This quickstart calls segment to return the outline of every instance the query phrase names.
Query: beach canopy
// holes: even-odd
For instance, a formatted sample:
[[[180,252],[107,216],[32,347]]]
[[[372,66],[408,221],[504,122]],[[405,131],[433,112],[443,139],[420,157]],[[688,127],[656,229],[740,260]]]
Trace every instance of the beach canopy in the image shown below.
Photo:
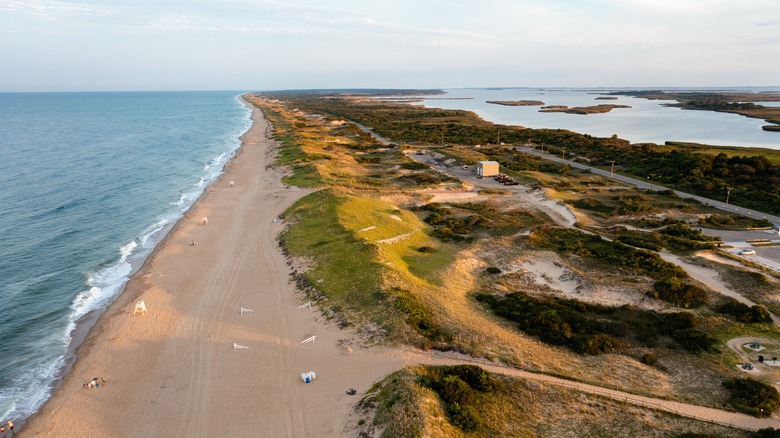
[[[314,380],[316,376],[315,372],[311,371],[307,373],[302,373],[301,376],[302,380],[306,383],[309,383]]]
[[[138,313],[145,314],[147,310],[145,304],[146,303],[142,300],[141,300],[136,303],[135,308],[133,314],[134,315]]]

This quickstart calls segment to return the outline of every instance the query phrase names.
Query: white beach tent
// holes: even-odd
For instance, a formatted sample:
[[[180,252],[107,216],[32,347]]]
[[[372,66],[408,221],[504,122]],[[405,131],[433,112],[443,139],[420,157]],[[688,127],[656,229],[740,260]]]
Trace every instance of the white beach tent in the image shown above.
[[[145,304],[146,303],[142,300],[141,300],[136,303],[133,315],[139,313],[143,315],[145,314],[147,310]]]
[[[312,381],[316,378],[316,376],[315,372],[311,371],[307,373],[302,373],[301,376],[302,380],[306,383],[310,383]]]

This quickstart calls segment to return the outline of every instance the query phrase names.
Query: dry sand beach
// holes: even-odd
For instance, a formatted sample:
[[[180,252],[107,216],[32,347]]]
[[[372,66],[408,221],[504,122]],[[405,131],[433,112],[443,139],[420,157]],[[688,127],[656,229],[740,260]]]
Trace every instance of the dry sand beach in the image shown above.
[[[289,279],[290,270],[275,238],[284,225],[274,219],[307,191],[282,185],[280,172],[272,166],[274,143],[269,137],[271,127],[256,108],[251,129],[243,136],[243,145],[218,182],[212,185],[168,235],[129,282],[124,292],[99,320],[79,350],[76,363],[53,396],[17,435],[22,437],[235,436],[340,436],[356,397],[344,392],[353,387],[362,392],[383,376],[404,365],[401,357],[339,347],[348,333],[322,321],[316,311],[300,307],[300,299]],[[97,376],[107,383],[96,389],[87,389],[82,384]],[[148,310],[145,315],[132,315],[137,300],[144,300]],[[308,384],[301,382],[301,372],[315,371],[317,379]],[[208,216],[208,225],[200,225],[201,217]],[[300,343],[315,334],[315,342]],[[235,343],[249,348],[235,350]],[[242,314],[241,307],[254,310]]]
[[[478,363],[491,371],[560,386],[699,419],[739,425],[746,428],[779,427],[776,419],[757,419],[741,414],[626,393],[505,367],[452,353],[422,352],[409,348],[360,348],[351,341],[352,333],[325,322],[316,309],[301,308],[302,298],[290,281],[291,270],[275,239],[285,224],[275,219],[308,191],[281,184],[282,171],[272,166],[276,143],[270,139],[271,127],[259,110],[253,109],[253,127],[242,138],[243,144],[218,181],[210,186],[129,281],[123,293],[100,318],[78,350],[78,359],[50,400],[15,435],[22,437],[126,437],[133,436],[318,437],[357,436],[355,418],[349,414],[359,398],[373,383],[409,363],[441,364]],[[145,301],[148,311],[145,315],[132,315],[137,300]],[[95,390],[82,386],[94,377],[107,381]],[[301,381],[301,373],[315,371],[316,379],[308,384]],[[345,393],[352,387],[358,391],[354,397]],[[208,224],[200,225],[203,216],[208,217]],[[314,342],[302,342],[314,336]]]

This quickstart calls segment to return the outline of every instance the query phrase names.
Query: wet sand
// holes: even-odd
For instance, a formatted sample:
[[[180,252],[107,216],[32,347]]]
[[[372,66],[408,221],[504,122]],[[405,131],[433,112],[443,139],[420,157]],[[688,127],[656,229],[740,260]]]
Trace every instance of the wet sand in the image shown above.
[[[219,180],[212,184],[129,281],[123,293],[100,318],[79,350],[76,362],[51,399],[16,434],[21,437],[237,436],[342,436],[349,413],[358,398],[373,382],[404,365],[404,358],[378,350],[342,347],[351,334],[323,321],[316,311],[300,307],[302,298],[289,280],[291,271],[275,240],[285,224],[274,219],[308,191],[281,184],[281,171],[272,167],[275,142],[270,139],[270,126],[259,111],[254,108],[252,128],[242,137],[244,143]],[[106,383],[95,390],[82,386],[93,377],[106,378]],[[148,311],[145,315],[132,315],[137,300],[144,300]],[[316,379],[308,384],[301,381],[301,373],[315,371]],[[344,392],[354,386],[360,392],[355,397]],[[199,224],[204,216],[209,218],[206,225]],[[301,342],[316,335],[314,342]],[[241,307],[253,310],[241,313]]]

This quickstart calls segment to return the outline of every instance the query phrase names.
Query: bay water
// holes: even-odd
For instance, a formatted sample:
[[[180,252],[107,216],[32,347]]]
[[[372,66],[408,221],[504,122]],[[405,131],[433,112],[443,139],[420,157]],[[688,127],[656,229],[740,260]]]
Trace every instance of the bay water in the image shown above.
[[[238,100],[239,92],[13,93],[0,93],[0,419],[23,419],[35,412],[48,397],[64,369],[78,321],[105,308],[120,293],[129,276],[208,185],[220,175],[224,165],[233,155],[240,143],[239,137],[251,126],[250,111]]]
[[[633,143],[650,142],[663,145],[665,141],[680,141],[722,146],[738,146],[780,149],[780,132],[762,131],[762,126],[770,124],[761,119],[750,118],[739,115],[709,111],[687,110],[666,106],[676,101],[650,100],[630,96],[614,95],[614,100],[596,99],[618,89],[595,88],[591,89],[551,88],[465,88],[461,89],[447,89],[444,95],[422,96],[422,105],[432,108],[457,109],[472,111],[484,119],[494,123],[535,128],[565,129],[598,137],[608,137],[616,135]],[[631,108],[616,108],[607,113],[582,115],[578,114],[539,112],[540,106],[508,106],[486,103],[490,101],[516,101],[521,100],[537,100],[543,102],[545,106],[564,105],[569,107],[605,104],[625,105]],[[750,93],[771,92],[780,92],[780,87],[743,87],[731,89],[704,89],[701,91]],[[779,102],[756,102],[766,106],[779,106]],[[669,89],[669,91],[687,91],[679,89]]]
[[[104,309],[121,291],[128,278],[172,226],[220,173],[239,145],[239,137],[250,127],[250,111],[238,100],[239,92],[15,93],[0,93],[0,419],[22,420],[35,412],[46,400],[67,366],[78,324]],[[687,111],[662,106],[663,102],[619,96],[617,100],[595,100],[604,90],[533,88],[508,89],[450,89],[445,95],[425,97],[422,104],[430,107],[471,110],[488,121],[537,128],[562,128],[597,136],[617,135],[633,142],[662,142],[671,140],[780,149],[780,134],[762,131],[763,120],[706,111]],[[539,107],[513,107],[488,104],[487,100],[541,100],[547,105],[583,106],[604,103],[631,105],[605,114],[583,115],[538,112]]]

